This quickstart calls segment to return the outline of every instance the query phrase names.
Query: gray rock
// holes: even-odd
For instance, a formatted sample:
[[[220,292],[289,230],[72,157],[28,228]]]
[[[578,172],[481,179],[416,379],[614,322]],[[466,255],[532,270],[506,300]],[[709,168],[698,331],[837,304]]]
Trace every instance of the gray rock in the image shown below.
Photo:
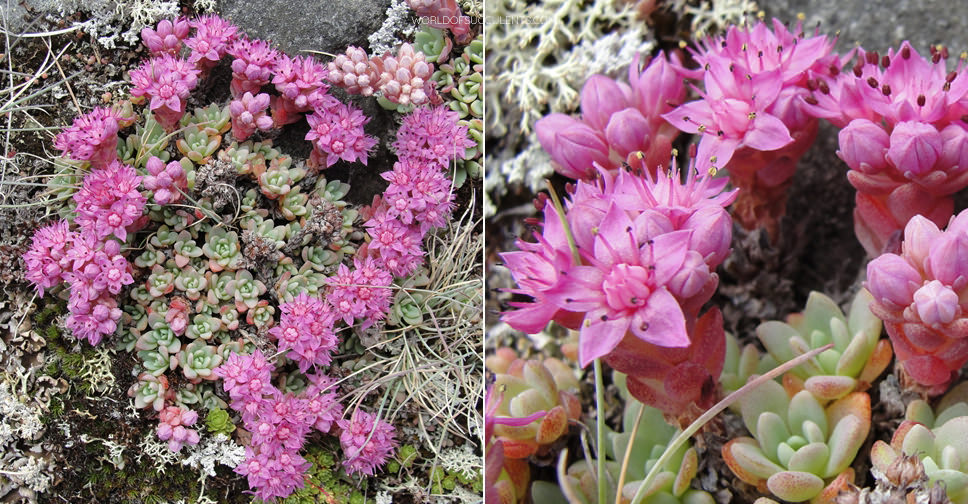
[[[958,15],[957,4],[943,0],[872,0],[854,1],[832,0],[774,0],[769,2],[760,2],[768,17],[774,17],[786,21],[795,21],[798,13],[805,14],[804,27],[813,28],[819,21],[822,32],[832,34],[839,31],[840,35],[837,50],[848,50],[858,43],[868,50],[875,50],[882,54],[890,47],[897,47],[903,40],[909,40],[917,51],[926,55],[930,45],[943,44],[948,47],[953,57],[949,64],[963,51],[968,49],[968,17]]]
[[[295,2],[291,0],[263,0],[256,3],[244,0],[218,0],[217,11],[238,25],[252,37],[271,40],[282,50],[295,56],[300,50],[324,51],[335,54],[344,51],[348,45],[367,47],[367,37],[380,28],[385,18],[385,11],[390,4],[389,0],[322,0],[310,2]]]

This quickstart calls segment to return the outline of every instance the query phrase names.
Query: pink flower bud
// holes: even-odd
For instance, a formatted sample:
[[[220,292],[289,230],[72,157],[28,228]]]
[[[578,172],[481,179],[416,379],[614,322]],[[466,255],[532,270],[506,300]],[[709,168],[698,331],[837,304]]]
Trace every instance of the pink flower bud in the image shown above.
[[[914,303],[919,316],[924,323],[929,325],[946,324],[953,321],[960,311],[958,295],[947,286],[937,280],[933,280],[916,291],[914,295]]]
[[[968,282],[968,234],[955,234],[948,232],[938,238],[932,245],[926,261],[926,268],[930,276],[959,290]]]
[[[632,65],[629,70],[629,79],[636,101],[636,105],[644,114],[657,116],[674,108],[667,103],[679,103],[685,96],[686,90],[681,77],[676,70],[675,65],[679,63],[677,57],[673,55],[671,64],[664,53],[660,53],[654,57],[646,68],[638,76],[638,63]]]
[[[915,215],[907,224],[904,231],[904,238],[902,249],[905,256],[914,264],[920,265],[925,263],[932,244],[941,234],[941,232],[936,224],[922,215]]]
[[[909,264],[907,260],[895,254],[884,254],[871,261],[867,268],[867,282],[866,286],[876,300],[883,302],[888,301],[894,304],[897,309],[908,305],[912,302],[915,291],[921,286],[923,280],[919,272]]]
[[[701,254],[707,264],[713,269],[722,263],[729,254],[732,237],[732,220],[727,212],[718,206],[711,206],[701,208],[687,218],[681,229],[692,229],[689,248]]]
[[[851,169],[866,173],[877,173],[886,167],[885,155],[890,145],[890,138],[887,132],[879,125],[865,119],[855,119],[839,132],[838,137],[840,149],[837,154]]]
[[[933,125],[915,121],[907,121],[896,124],[890,136],[890,145],[887,155],[888,159],[898,171],[908,178],[913,178],[930,172],[941,154],[943,145],[941,135]]]
[[[584,121],[596,130],[604,131],[612,115],[628,106],[621,89],[615,81],[602,75],[593,75],[587,80],[582,89],[581,98],[581,110]]]
[[[642,151],[648,148],[648,139],[651,133],[651,129],[646,118],[636,108],[627,108],[613,114],[609,119],[605,132],[606,139],[611,148],[615,150],[624,159],[630,154],[637,151]]]
[[[953,123],[943,129],[941,133],[943,144],[941,155],[941,168],[947,171],[962,172],[968,169],[968,131],[958,123]],[[953,192],[961,188],[952,188]]]
[[[686,300],[700,293],[710,278],[710,272],[708,267],[700,254],[691,250],[686,253],[684,261],[678,272],[675,273],[666,286],[670,292],[680,300]]]

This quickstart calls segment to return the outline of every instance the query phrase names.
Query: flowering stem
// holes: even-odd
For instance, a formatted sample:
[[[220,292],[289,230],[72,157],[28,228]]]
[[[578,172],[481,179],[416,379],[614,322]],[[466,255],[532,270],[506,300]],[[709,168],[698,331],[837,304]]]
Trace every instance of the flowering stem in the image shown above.
[[[600,359],[594,359],[594,367],[596,394],[596,446],[598,489],[598,503],[606,503],[607,493],[605,478],[604,428],[605,430],[604,409],[604,389],[602,367]]]
[[[622,494],[622,490],[625,480],[631,453],[637,435],[637,431],[644,412],[645,407],[644,403],[639,403],[639,407],[637,415],[631,431],[630,439],[629,439],[623,459],[617,486],[617,492],[615,504],[621,504]]]
[[[745,385],[729,395],[704,413],[692,423],[670,443],[641,483],[630,504],[640,504],[646,496],[646,492],[652,485],[655,479],[669,460],[687,440],[713,418],[726,408],[764,383],[801,364],[833,347],[833,342],[822,347],[814,349],[795,358],[750,381]]]

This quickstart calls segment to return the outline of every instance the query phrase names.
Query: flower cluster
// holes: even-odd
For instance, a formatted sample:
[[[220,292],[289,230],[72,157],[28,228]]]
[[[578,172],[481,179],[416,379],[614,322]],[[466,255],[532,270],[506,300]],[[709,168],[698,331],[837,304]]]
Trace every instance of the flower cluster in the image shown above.
[[[383,55],[369,59],[375,66],[379,79],[377,87],[385,99],[400,105],[411,105],[418,106],[428,104],[436,94],[432,79],[434,68],[433,64],[426,61],[426,56],[422,53],[416,52],[409,43],[404,43],[398,50],[396,55]]]
[[[328,168],[340,159],[350,162],[359,161],[366,165],[369,152],[377,143],[376,139],[365,134],[363,126],[370,121],[360,110],[346,104],[340,103],[330,108],[318,108],[306,116],[310,129],[305,138],[313,143],[313,151],[310,158],[310,166]]]
[[[233,137],[240,142],[249,138],[257,129],[267,131],[273,127],[273,118],[266,113],[270,104],[270,96],[264,92],[254,95],[247,91],[241,96],[231,101],[229,108],[232,120],[232,127]]]
[[[844,60],[844,70],[831,79],[816,75],[811,82],[812,96],[808,98],[810,112],[840,127],[838,154],[849,167],[848,180],[856,189],[855,232],[871,257],[881,253],[891,235],[902,228],[915,215],[922,215],[941,226],[954,212],[952,195],[968,186],[968,128],[961,119],[968,113],[968,78],[962,62],[956,70],[948,72],[945,63],[948,50],[932,47],[930,60],[922,56],[905,40],[897,50],[891,49],[883,56],[857,48],[853,69],[847,70],[848,58]]]
[[[149,59],[138,68],[130,72],[132,84],[131,95],[136,98],[146,97],[150,99],[150,108],[159,124],[167,131],[173,131],[184,114],[187,100],[198,82],[199,70],[187,60],[175,57],[167,53]]]
[[[402,159],[424,160],[428,162],[435,162],[446,167],[452,160],[465,158],[465,150],[477,145],[467,137],[468,128],[458,123],[459,114],[442,106],[416,108],[413,112],[405,116],[397,133],[397,138],[393,145],[398,157]]]
[[[597,173],[596,166],[615,171],[632,156],[644,156],[646,165],[652,173],[670,161],[673,142],[679,132],[662,117],[685,98],[685,88],[676,70],[680,63],[675,53],[668,58],[660,52],[643,71],[639,71],[637,60],[629,67],[628,84],[616,81],[602,75],[594,75],[586,81],[581,94],[581,120],[562,114],[552,114],[538,121],[535,126],[539,142],[550,155],[558,172],[570,178],[579,179],[594,178]]]
[[[141,38],[143,43],[148,49],[152,56],[156,56],[167,53],[173,55],[177,55],[182,46],[182,42],[188,35],[190,28],[189,21],[185,18],[179,18],[173,22],[170,20],[164,20],[160,21],[155,29],[148,27],[143,28],[141,32]]]
[[[338,104],[337,100],[328,93],[329,86],[324,82],[328,75],[327,68],[311,57],[298,56],[294,59],[282,53],[278,58],[274,70],[274,75],[272,83],[281,95],[273,98],[272,115],[276,127],[296,122],[302,118],[302,113],[322,108],[326,109],[334,107]]]
[[[196,29],[196,33],[185,41],[185,45],[192,49],[188,59],[201,71],[204,77],[227,53],[229,45],[235,41],[238,29],[235,25],[215,15],[207,15],[195,19],[190,22],[191,26]]]
[[[344,89],[349,93],[365,96],[371,96],[378,88],[380,76],[375,65],[371,62],[369,57],[363,49],[353,46],[349,46],[344,54],[337,55],[335,59],[328,63],[328,80],[335,85]]]
[[[169,449],[173,452],[179,452],[184,445],[196,445],[199,441],[199,433],[194,429],[189,428],[197,422],[198,416],[197,412],[189,409],[183,409],[176,406],[170,406],[163,409],[159,415],[159,425],[157,429],[157,436],[163,441],[167,441]]]
[[[82,188],[72,196],[77,205],[75,222],[81,229],[99,240],[114,236],[123,241],[127,238],[128,231],[134,231],[145,207],[146,199],[138,190],[142,179],[132,166],[122,164],[118,161],[114,161],[105,168],[94,170],[84,178]]]
[[[720,374],[724,344],[719,310],[713,310],[697,320],[701,306],[710,298],[719,281],[714,269],[728,256],[732,223],[724,208],[735,198],[735,192],[723,192],[727,180],[689,170],[683,182],[675,165],[668,173],[639,176],[625,170],[614,176],[603,170],[600,182],[578,181],[563,217],[551,204],[544,205],[544,223],[535,243],[517,242],[521,251],[502,254],[519,288],[512,292],[529,295],[534,301],[512,303],[519,309],[505,314],[502,319],[516,329],[538,333],[551,319],[580,331],[578,357],[582,367],[600,357],[618,370],[629,374],[629,389],[639,399],[677,416],[699,394],[705,381]],[[667,372],[642,375],[642,369],[655,367],[658,360]]]
[[[397,444],[395,439],[393,426],[371,414],[361,410],[356,410],[348,421],[344,419],[337,422],[342,431],[339,437],[342,449],[346,458],[341,462],[348,473],[358,473],[366,475],[373,475],[375,469],[383,465],[392,453]]]
[[[247,477],[249,485],[262,500],[285,497],[304,484],[302,475],[310,465],[299,453],[311,429],[328,432],[336,418],[340,416],[343,407],[336,401],[335,392],[326,377],[310,375],[312,382],[301,395],[284,394],[271,384],[273,367],[257,349],[252,355],[232,354],[225,364],[215,369],[215,374],[224,379],[223,386],[232,399],[232,408],[240,412],[245,426],[252,434],[251,444],[246,450],[246,458],[234,471]],[[289,307],[291,316],[301,312],[296,304]]]
[[[108,108],[99,107],[86,114],[80,116],[75,119],[72,125],[59,133],[54,140],[54,146],[72,159],[80,161],[89,161],[94,168],[103,168],[113,161],[117,159],[117,145],[120,116],[116,111]]]
[[[187,177],[182,163],[178,161],[172,161],[166,164],[159,157],[151,156],[146,163],[145,167],[148,173],[142,180],[144,188],[151,192],[155,203],[161,205],[177,203],[182,199],[182,192],[187,190]]]
[[[336,274],[328,279],[329,288],[327,296],[327,301],[338,316],[348,325],[352,325],[355,318],[362,321],[361,328],[365,329],[384,317],[389,310],[392,293],[389,287],[392,282],[392,276],[388,270],[370,257],[365,258],[354,258],[354,269],[350,270],[345,264],[341,264]]]
[[[775,233],[776,220],[785,213],[786,193],[799,160],[813,142],[818,128],[817,120],[805,112],[803,99],[809,95],[808,80],[809,74],[827,74],[838,59],[831,51],[835,41],[820,34],[805,38],[801,22],[791,31],[778,20],[774,20],[772,30],[762,21],[746,28],[731,26],[724,36],[709,39],[692,52],[701,69],[685,74],[703,80],[702,99],[684,104],[663,116],[682,131],[700,135],[697,163],[699,169],[728,167],[732,183],[742,189],[734,212],[741,224],[750,229],[763,225]]]
[[[919,215],[911,219],[905,227],[901,254],[884,254],[871,261],[867,268],[867,286],[874,298],[870,309],[882,320],[894,346],[894,352],[908,375],[933,393],[943,392],[968,360],[968,304],[964,301],[968,286],[968,277],[964,270],[968,253],[968,212],[964,211],[951,219],[946,230],[942,232],[930,219]]]
[[[279,53],[269,45],[267,41],[242,37],[234,41],[228,48],[228,52],[234,59],[232,63],[232,80],[230,86],[232,95],[236,97],[241,96],[244,92],[258,93],[262,86],[269,83]]]
[[[287,357],[297,363],[301,372],[306,372],[311,366],[318,369],[331,363],[331,354],[338,342],[333,327],[337,317],[330,305],[317,298],[308,296],[304,291],[291,302],[284,303],[279,306],[282,316],[278,325],[269,330],[269,334],[276,339],[279,351],[288,351]]]

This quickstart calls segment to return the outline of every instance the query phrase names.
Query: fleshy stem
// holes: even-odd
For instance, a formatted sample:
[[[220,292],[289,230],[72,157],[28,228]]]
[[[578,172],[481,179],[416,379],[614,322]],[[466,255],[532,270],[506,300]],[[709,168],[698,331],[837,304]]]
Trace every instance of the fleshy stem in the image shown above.
[[[671,442],[653,466],[640,485],[630,504],[640,504],[645,497],[646,492],[667,462],[686,441],[713,418],[730,405],[762,384],[799,365],[833,347],[833,343],[831,343],[803,354],[787,362],[752,380],[736,391],[732,393],[708,410],[692,423]],[[635,437],[629,440],[629,451]]]

